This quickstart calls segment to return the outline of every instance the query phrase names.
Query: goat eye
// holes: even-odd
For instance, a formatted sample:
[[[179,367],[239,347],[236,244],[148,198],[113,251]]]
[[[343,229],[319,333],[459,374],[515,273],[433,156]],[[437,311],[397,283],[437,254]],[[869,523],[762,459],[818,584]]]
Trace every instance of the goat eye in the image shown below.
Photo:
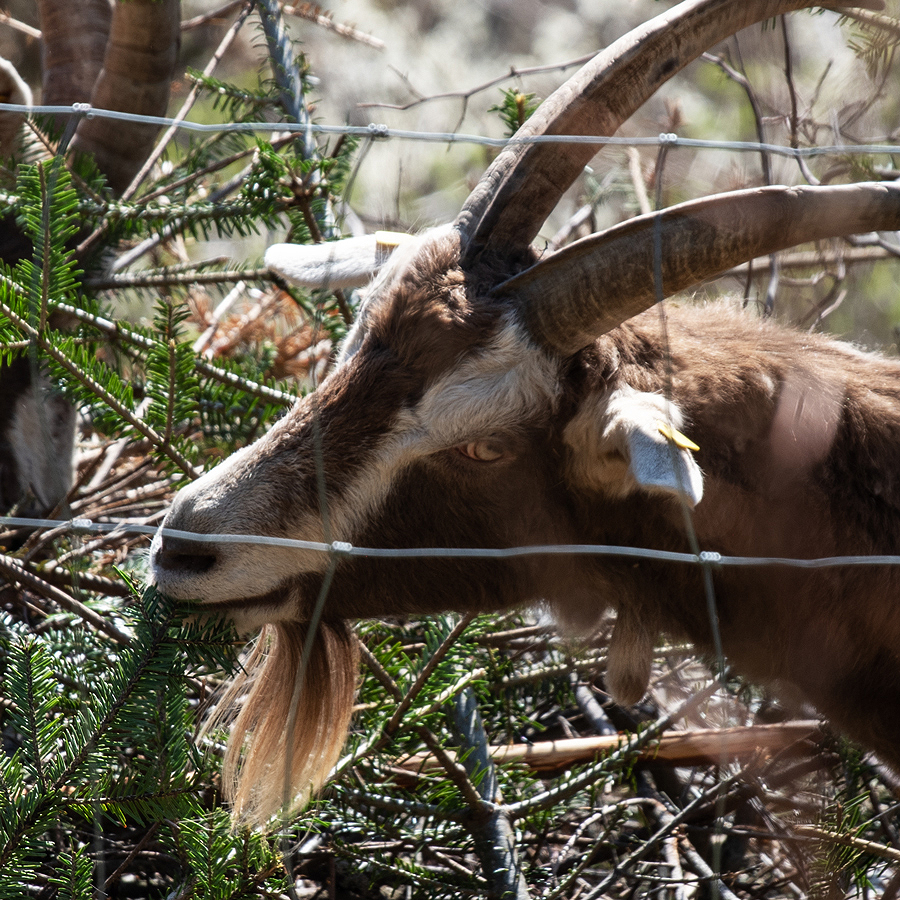
[[[503,448],[498,442],[487,440],[482,440],[459,445],[456,449],[465,456],[473,460],[481,462],[492,462],[501,458],[504,454]]]

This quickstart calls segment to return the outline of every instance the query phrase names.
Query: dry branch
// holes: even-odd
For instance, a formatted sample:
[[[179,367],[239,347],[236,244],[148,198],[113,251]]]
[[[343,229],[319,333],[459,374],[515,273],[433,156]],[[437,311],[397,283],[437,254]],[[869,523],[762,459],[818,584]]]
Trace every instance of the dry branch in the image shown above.
[[[302,18],[338,35],[364,44],[379,50],[385,50],[385,42],[350,25],[335,22],[330,11],[324,10],[317,4],[311,3],[302,3],[291,6],[286,6],[282,9],[283,14]]]
[[[771,756],[806,741],[818,730],[820,724],[813,719],[778,724],[671,732],[664,735],[638,753],[639,760],[666,763],[676,766],[691,766],[747,759],[759,754]],[[592,761],[603,754],[620,749],[626,737],[618,734],[594,737],[490,747],[491,758],[498,764],[524,764],[537,771],[552,770]],[[429,754],[418,754],[398,762],[393,771],[399,775],[406,772],[411,778],[440,768],[436,759]]]

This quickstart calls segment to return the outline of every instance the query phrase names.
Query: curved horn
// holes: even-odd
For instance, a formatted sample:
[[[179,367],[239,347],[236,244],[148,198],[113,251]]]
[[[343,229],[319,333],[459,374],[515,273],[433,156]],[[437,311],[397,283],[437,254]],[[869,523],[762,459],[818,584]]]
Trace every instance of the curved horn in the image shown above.
[[[809,6],[836,7],[836,2],[811,3],[807,0],[687,0],[628,33],[603,50],[559,88],[536,111],[494,161],[468,199],[455,224],[462,237],[464,266],[470,266],[482,255],[507,255],[531,243],[553,208],[593,156],[601,149],[603,143],[521,143],[524,138],[555,135],[612,135],[667,80],[708,49],[743,28],[775,16]],[[862,0],[848,5],[882,9],[881,0]]]
[[[102,70],[94,87],[90,102],[95,107],[158,116],[165,115],[178,55],[180,32],[180,1],[175,0],[117,0],[113,9],[112,22]],[[93,118],[83,120],[79,125],[72,143],[72,150],[93,154],[99,168],[107,177],[111,188],[118,194],[126,188],[150,153],[158,126]]]
[[[716,276],[745,261],[810,241],[878,230],[900,230],[900,183],[858,183],[838,186],[767,187],[727,193],[680,204],[657,213],[637,217],[572,244],[498,286],[494,293],[515,294],[528,332],[540,344],[568,357],[615,327],[653,305],[658,298],[654,273],[661,278],[661,293],[664,297]]]
[[[109,0],[85,0],[75,5],[68,0],[37,0],[42,37],[42,102],[46,105],[70,105],[76,102],[89,102],[94,85],[102,69],[112,15]],[[66,123],[63,119],[56,126],[61,133]]]

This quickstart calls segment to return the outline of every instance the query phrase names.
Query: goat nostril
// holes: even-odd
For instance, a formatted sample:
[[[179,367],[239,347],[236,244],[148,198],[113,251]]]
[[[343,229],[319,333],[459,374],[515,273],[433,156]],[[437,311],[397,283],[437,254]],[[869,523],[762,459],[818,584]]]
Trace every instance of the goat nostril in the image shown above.
[[[175,538],[164,537],[154,557],[154,566],[172,572],[177,572],[193,574],[201,574],[211,569],[216,563],[217,559],[214,553],[209,552],[209,548],[200,544]]]
[[[162,550],[157,554],[156,563],[160,568],[172,571],[177,571],[194,574],[201,574],[212,568],[216,561],[215,555],[207,554],[188,554],[166,550]]]

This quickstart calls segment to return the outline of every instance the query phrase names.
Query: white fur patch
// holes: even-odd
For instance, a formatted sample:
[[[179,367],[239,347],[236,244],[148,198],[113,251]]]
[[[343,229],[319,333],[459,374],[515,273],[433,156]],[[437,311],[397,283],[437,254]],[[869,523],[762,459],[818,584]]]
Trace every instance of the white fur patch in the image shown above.
[[[255,459],[291,420],[285,418],[257,443],[239,450],[213,469],[179,491],[161,528],[200,534],[259,535],[271,531],[266,518],[270,510],[278,507],[283,486],[271,483],[256,470]],[[162,591],[178,599],[199,599],[211,603],[220,603],[264,595],[298,572],[323,572],[329,561],[324,553],[312,550],[248,542],[214,543],[218,558],[217,564],[207,572],[154,567],[153,581]],[[313,505],[288,531],[277,536],[296,540],[324,542],[322,520]],[[158,532],[153,543],[151,561],[162,545],[162,535]],[[196,543],[197,553],[205,552],[203,540]]]
[[[668,430],[679,431],[683,426],[683,415],[678,407],[658,394],[639,392],[626,385],[607,394],[589,398],[565,429],[564,440],[571,451],[569,474],[575,484],[616,497],[624,497],[638,491],[681,496],[692,506],[700,502],[703,492],[703,476],[690,450],[671,441],[664,432]]]
[[[558,363],[539,350],[525,337],[519,325],[510,313],[502,322],[496,336],[489,346],[468,358],[429,388],[413,413],[423,439],[422,450],[429,452],[509,430],[555,407],[559,391]]]
[[[50,385],[42,376],[36,382],[18,397],[15,404],[15,411],[7,438],[16,463],[21,491],[31,491],[45,511],[52,510],[65,496],[71,486],[73,478],[73,448],[75,425],[75,410],[60,397],[52,395]]]
[[[374,457],[352,484],[344,486],[341,499],[330,512],[335,534],[351,535],[375,512],[386,497],[396,476],[413,461],[437,451],[510,430],[555,406],[559,388],[558,366],[524,337],[520,327],[510,316],[502,325],[491,344],[450,371],[429,388],[415,408],[401,411]]]

